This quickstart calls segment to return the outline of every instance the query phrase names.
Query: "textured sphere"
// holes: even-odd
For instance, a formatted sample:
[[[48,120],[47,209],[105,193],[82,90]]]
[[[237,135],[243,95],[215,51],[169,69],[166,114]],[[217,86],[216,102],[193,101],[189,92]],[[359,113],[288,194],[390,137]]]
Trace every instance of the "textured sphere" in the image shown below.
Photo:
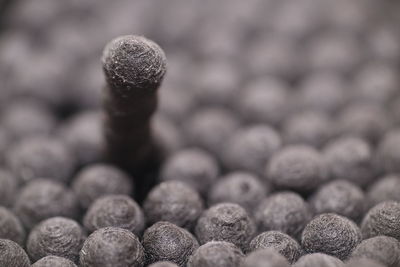
[[[32,265],[32,267],[77,267],[77,265],[71,261],[65,258],[56,256],[47,256],[39,260]]]
[[[191,229],[195,224],[198,218],[201,214],[204,208],[202,199],[198,193],[188,185],[179,181],[168,181],[159,184],[151,190],[143,204],[144,212],[147,220],[150,225],[160,221],[167,221],[184,228]]]
[[[139,205],[131,198],[125,195],[107,195],[96,200],[89,208],[84,217],[83,222],[84,226],[90,233],[104,227],[119,227],[130,231],[139,236],[144,229],[145,225],[145,220],[143,212]]]
[[[239,170],[246,171],[260,175],[262,175],[264,171],[265,165],[273,154],[281,147],[281,141],[280,137],[276,131],[270,127],[265,125],[255,125],[247,128],[240,129],[230,137],[223,152],[222,160],[225,166],[230,170]]]
[[[328,213],[326,214],[321,214],[308,223],[302,234],[302,246],[307,253],[312,253],[319,252],[334,256],[342,260],[346,259],[350,255],[352,250],[362,241],[361,232],[357,225],[352,221],[344,217],[334,214]]]
[[[313,253],[311,254],[307,254],[303,256],[294,264],[293,263],[293,267],[309,267],[313,266],[324,267],[344,267],[344,263],[339,259],[335,257],[328,255],[320,253]]]
[[[388,132],[382,139],[378,146],[377,151],[377,155],[379,167],[384,171],[388,173],[393,172],[400,172],[400,151],[399,147],[400,141],[400,129],[396,129]]]
[[[364,238],[368,238],[380,235],[384,235],[396,238],[398,240],[400,240],[400,202],[387,201],[376,205],[368,211],[363,220],[361,226],[362,233]]]
[[[108,84],[113,87],[113,94],[118,95],[119,98],[128,97],[132,94],[143,93],[152,93],[150,92],[137,92],[130,88],[140,88],[144,90],[156,90],[161,82],[166,71],[166,58],[162,49],[154,42],[141,36],[128,35],[118,37],[108,43],[104,49],[102,59],[104,73]]]
[[[29,235],[27,242],[27,251],[30,257],[34,262],[46,256],[52,255],[66,258],[74,262],[78,262],[79,258],[79,252],[81,249],[84,241],[86,237],[82,229],[78,223],[70,219],[59,217],[54,217],[43,221],[33,228]]]
[[[72,184],[72,189],[76,194],[82,208],[87,209],[94,200],[104,195],[113,194],[131,195],[133,189],[132,178],[116,167],[106,164],[93,164],[95,165],[90,165],[82,169],[77,175]]]
[[[25,230],[18,217],[17,217],[9,210],[3,207],[0,207],[0,239],[8,239],[13,241],[17,243],[22,246],[24,245],[25,241],[26,234]]]
[[[335,213],[346,217],[351,219],[355,221],[359,221],[364,214],[366,207],[366,200],[363,191],[357,186],[345,180],[336,180],[322,186],[317,190],[315,194],[311,197],[310,204],[316,214],[327,213]]]
[[[223,241],[230,242],[242,249],[242,251],[246,251],[251,240],[256,231],[254,222],[249,216],[247,212],[239,205],[231,203],[221,203],[213,206],[206,210],[199,219],[195,228],[195,233],[200,243],[204,244],[210,241]]]
[[[270,248],[274,249],[282,255],[291,263],[296,262],[303,252],[301,247],[297,241],[288,235],[281,232],[275,231],[269,231],[260,234],[253,239],[250,243],[250,251],[254,251],[260,249]]]
[[[8,171],[4,169],[0,169],[0,205],[7,207],[10,207],[14,203],[18,188],[18,182],[16,178]]]
[[[213,241],[205,244],[199,247],[190,258],[188,263],[188,267],[213,267],[217,266],[222,267],[240,267],[240,265],[244,256],[241,250],[237,247],[231,243],[227,242],[219,241]]]
[[[242,265],[242,267],[289,267],[290,265],[286,258],[273,249],[269,248],[265,248],[267,249],[260,249],[253,252],[247,255],[244,259]]]
[[[309,206],[300,195],[292,192],[279,192],[281,193],[276,193],[268,197],[262,201],[256,210],[255,214],[255,218],[259,231],[267,231],[274,230],[284,232],[291,236],[299,239],[302,231],[307,223],[311,220],[312,216],[311,210]]]
[[[9,153],[7,155],[7,163],[14,175],[16,175],[20,181],[25,182],[38,178],[52,179],[61,182],[65,183],[69,181],[75,168],[75,160],[69,149],[59,140],[55,139],[40,137],[33,137],[31,138],[25,139],[13,146]]]
[[[309,145],[313,147],[321,147],[331,138],[334,133],[331,122],[329,117],[321,113],[309,111],[297,114],[295,114],[286,121],[283,127],[283,136],[285,143],[292,144],[305,144]]]
[[[102,228],[92,233],[85,241],[80,253],[80,266],[85,267],[99,266],[110,267],[144,267],[144,257],[145,257],[143,248],[138,238],[131,232],[122,228],[106,227],[107,228]]]
[[[30,261],[28,256],[24,250],[18,244],[13,241],[6,239],[0,239],[0,266],[15,267],[30,267]]]
[[[327,167],[320,153],[311,147],[303,145],[292,145],[284,148],[275,154],[271,159],[267,167],[266,176],[268,180],[278,188],[289,189],[300,192],[308,192],[314,189],[327,180]]]
[[[352,259],[347,262],[344,266],[347,267],[361,267],[359,266],[366,267],[388,267],[384,265],[373,260],[365,258],[355,258],[357,259]]]
[[[400,242],[396,239],[392,237],[382,236],[378,236],[363,240],[352,252],[352,258],[367,258],[375,261],[389,267],[395,267],[400,266]]]
[[[199,244],[193,235],[186,230],[168,222],[159,222],[156,223],[145,231],[142,242],[146,253],[146,264],[150,264],[159,261],[169,261],[175,263],[180,267],[184,267],[192,254],[198,248]]]
[[[218,166],[216,161],[210,154],[200,149],[194,148],[192,149],[186,149],[180,151],[168,158],[161,171],[161,179],[165,181],[172,180],[178,180],[188,184],[201,193],[205,193],[213,182],[216,180],[219,172]]]
[[[326,160],[331,179],[345,179],[363,187],[369,184],[375,178],[375,171],[372,163],[373,155],[372,149],[368,143],[362,139],[357,137],[342,137],[333,141],[324,148],[324,157]]]
[[[367,192],[367,197],[369,204],[371,207],[382,202],[387,201],[391,201],[389,200],[400,202],[400,177],[394,174],[392,175],[388,175],[379,179],[373,184],[369,188]]]
[[[21,190],[18,198],[14,206],[15,213],[20,219],[23,224],[26,228],[30,229],[39,222],[50,217],[61,216],[71,218],[77,218],[79,213],[79,206],[75,194],[62,184],[51,180],[41,179],[35,179],[24,186]]]

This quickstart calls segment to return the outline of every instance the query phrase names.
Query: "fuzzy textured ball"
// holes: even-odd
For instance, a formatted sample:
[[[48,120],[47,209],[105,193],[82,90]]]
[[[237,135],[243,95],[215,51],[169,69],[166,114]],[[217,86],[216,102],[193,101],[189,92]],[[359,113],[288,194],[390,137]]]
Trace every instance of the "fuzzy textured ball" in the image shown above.
[[[18,244],[13,241],[6,239],[0,239],[0,266],[15,267],[30,267],[30,261],[28,256],[24,250]]]
[[[273,249],[269,248],[265,248],[267,249],[260,249],[253,252],[247,255],[244,259],[241,267],[289,267],[290,265],[286,258]]]
[[[318,267],[343,267],[344,263],[339,259],[335,257],[328,255],[320,253],[313,253],[311,254],[307,254],[303,256],[294,264],[293,263],[293,267]]]
[[[244,256],[241,250],[233,244],[228,242],[220,241],[213,241],[205,244],[199,247],[190,258],[188,263],[188,267],[212,267],[216,266],[223,267],[240,267],[240,265]]]
[[[3,207],[0,207],[0,238],[3,239],[8,239],[13,241],[17,243],[22,246],[24,245],[26,234],[25,230],[18,217],[17,217],[9,210]]]
[[[65,258],[56,256],[47,256],[43,258],[34,263],[31,267],[77,267],[77,265],[71,261]]]

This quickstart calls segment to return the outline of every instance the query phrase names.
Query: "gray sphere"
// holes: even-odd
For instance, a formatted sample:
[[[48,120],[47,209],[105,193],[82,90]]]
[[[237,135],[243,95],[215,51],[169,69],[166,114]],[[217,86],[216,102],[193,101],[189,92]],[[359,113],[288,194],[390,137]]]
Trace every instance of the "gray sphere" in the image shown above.
[[[188,184],[201,193],[205,193],[217,178],[219,171],[216,160],[208,153],[200,149],[193,148],[189,149],[181,150],[167,159],[161,171],[161,178],[163,181],[178,180]]]
[[[142,241],[146,254],[146,264],[151,264],[160,261],[169,261],[175,263],[181,267],[186,266],[188,259],[199,246],[198,242],[194,236],[186,230],[168,222],[157,222],[146,230],[143,236],[143,241]]]
[[[377,151],[377,159],[379,166],[379,168],[387,173],[400,172],[400,152],[399,148],[400,140],[400,129],[395,129],[386,133],[386,134],[381,140],[378,146]]]
[[[22,246],[24,245],[26,234],[25,230],[18,217],[17,217],[9,210],[3,207],[0,207],[0,239],[8,239],[13,241],[17,243]]]
[[[163,182],[153,188],[148,195],[143,205],[144,212],[148,223],[153,224],[159,221],[167,221],[175,224],[183,228],[192,229],[204,208],[203,202],[199,194],[193,189],[185,183],[178,181],[166,181],[168,182]]]
[[[230,242],[242,249],[242,251],[246,251],[250,242],[256,231],[254,222],[249,216],[247,212],[239,205],[231,203],[220,203],[211,207],[203,213],[199,219],[195,228],[195,233],[201,245],[211,241],[223,241]]]
[[[345,179],[350,181],[359,186],[366,187],[375,177],[376,170],[373,165],[373,152],[371,147],[367,142],[360,138],[356,137],[342,137],[333,141],[326,146],[323,153],[326,160],[329,171],[329,175],[331,179]]]
[[[18,244],[13,241],[6,239],[0,239],[0,266],[15,267],[30,267],[30,261],[28,256],[24,250]]]
[[[70,180],[76,164],[74,157],[71,152],[64,143],[57,139],[41,137],[34,137],[25,139],[13,146],[7,156],[7,163],[14,175],[16,175],[21,182],[26,182],[38,178],[44,178],[66,183]]]
[[[113,227],[106,227],[95,231],[86,239],[80,253],[80,266],[85,267],[101,266],[106,267],[143,267],[145,255],[144,250],[138,238],[131,232],[125,229]]]
[[[188,263],[188,267],[212,267],[216,266],[223,267],[240,267],[240,265],[244,256],[241,250],[233,244],[228,242],[220,241],[211,241],[199,247],[190,258]]]
[[[87,209],[92,203],[96,199],[104,195],[111,194],[116,194],[131,195],[133,190],[133,179],[116,167],[106,164],[93,164],[95,165],[90,165],[82,169],[76,176],[72,184],[72,189],[76,194],[82,208]]]
[[[32,265],[32,267],[77,267],[77,265],[71,261],[65,258],[56,256],[47,256],[39,260]]]
[[[387,267],[387,266],[370,259],[364,258],[358,258],[356,259],[351,259],[343,266],[348,267],[361,267],[359,266],[366,267]]]
[[[286,258],[279,253],[273,249],[269,248],[265,248],[267,249],[259,249],[247,255],[244,259],[241,267],[289,267],[290,265]]]
[[[367,258],[375,261],[389,267],[396,267],[400,266],[400,242],[396,239],[392,237],[382,236],[377,236],[367,239],[363,240],[352,252],[352,258]]]
[[[79,205],[76,196],[72,191],[62,184],[51,180],[41,179],[35,179],[24,186],[21,190],[18,198],[14,206],[15,213],[19,218],[25,227],[29,229],[33,228],[37,223],[45,219],[57,216],[61,216],[71,218],[78,218],[79,212]]]
[[[145,228],[145,220],[143,212],[139,205],[131,198],[125,195],[107,195],[97,199],[97,200],[90,206],[83,219],[83,223],[85,227],[90,233],[104,227],[119,227],[130,231],[139,236]]]
[[[362,241],[361,232],[357,225],[352,221],[339,215],[329,213],[325,214],[321,214],[308,223],[302,234],[302,246],[307,253],[312,253],[319,252],[334,256],[342,260],[346,259],[350,255],[352,250]]]
[[[320,253],[313,253],[311,254],[307,254],[303,256],[294,264],[293,263],[293,267],[340,267],[344,267],[344,263],[339,259],[335,257],[328,255]]]
[[[269,181],[278,188],[285,189],[289,189],[300,192],[308,192],[314,190],[321,184],[327,180],[327,167],[320,153],[310,146],[300,145],[294,145],[292,146],[287,146],[275,154],[271,159],[267,167],[266,176]]]
[[[129,88],[141,88],[144,90],[152,91],[157,89],[161,82],[166,71],[166,58],[162,49],[154,42],[142,36],[127,35],[118,37],[108,43],[104,49],[102,59],[104,73],[108,84],[114,88],[113,94],[117,95],[122,98],[137,94],[134,89],[131,93]]]
[[[396,238],[398,240],[400,240],[400,202],[386,201],[378,204],[369,210],[362,221],[361,228],[364,239],[380,235],[384,235]]]
[[[393,174],[392,175],[388,175],[379,179],[368,188],[367,194],[368,204],[372,207],[382,202],[387,201],[391,201],[389,200],[400,202],[400,176]]]
[[[281,232],[275,231],[268,231],[261,234],[257,236],[250,242],[249,251],[254,251],[260,249],[270,248],[274,249],[282,255],[291,263],[295,263],[303,253],[302,249],[298,242],[294,239],[288,235]]]
[[[310,204],[316,214],[327,213],[335,213],[344,216],[353,220],[357,222],[361,219],[364,214],[366,207],[366,200],[363,191],[357,186],[352,183],[345,180],[336,180],[322,186],[317,190],[310,200]]]
[[[12,206],[15,200],[17,194],[18,186],[18,182],[16,178],[8,171],[4,169],[0,169],[0,205],[7,207],[8,207]]]
[[[274,230],[283,232],[295,238],[300,239],[300,236],[306,224],[311,220],[312,216],[311,210],[309,206],[300,195],[292,192],[279,192],[281,193],[276,193],[268,197],[262,201],[256,210],[255,214],[255,218],[259,231],[267,231]]]
[[[55,217],[43,221],[33,228],[29,235],[27,242],[27,251],[30,257],[34,262],[46,256],[52,255],[66,258],[76,263],[79,259],[79,252],[81,249],[84,241],[86,237],[82,229],[78,223],[69,219],[61,217]]]
[[[223,202],[229,202],[238,204],[245,208],[249,213],[253,213],[253,212],[261,201],[265,198],[270,189],[268,185],[262,183],[259,178],[249,173],[243,172],[234,172],[220,178],[213,186],[210,191],[208,195],[208,203],[212,205]]]
[[[269,161],[270,157],[281,147],[281,139],[278,133],[271,127],[264,125],[254,125],[246,128],[240,129],[230,137],[223,152],[222,160],[224,165],[230,170],[239,170],[246,171],[260,175],[264,173],[265,164]]]

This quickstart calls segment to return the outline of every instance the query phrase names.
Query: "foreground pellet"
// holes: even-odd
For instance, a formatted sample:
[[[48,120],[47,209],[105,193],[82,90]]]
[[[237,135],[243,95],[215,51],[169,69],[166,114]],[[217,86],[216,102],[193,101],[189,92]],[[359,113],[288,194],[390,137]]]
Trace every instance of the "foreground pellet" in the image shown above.
[[[30,267],[30,261],[27,254],[26,253],[23,249],[23,248],[13,241],[6,239],[0,239],[0,266],[17,267]]]
[[[205,244],[199,247],[190,258],[188,263],[188,267],[212,267],[216,266],[223,267],[239,267],[241,263],[244,256],[241,250],[233,244],[228,242],[220,241],[213,241]]]
[[[78,266],[71,261],[65,258],[56,256],[48,256],[41,259],[34,263],[31,267],[76,267]]]

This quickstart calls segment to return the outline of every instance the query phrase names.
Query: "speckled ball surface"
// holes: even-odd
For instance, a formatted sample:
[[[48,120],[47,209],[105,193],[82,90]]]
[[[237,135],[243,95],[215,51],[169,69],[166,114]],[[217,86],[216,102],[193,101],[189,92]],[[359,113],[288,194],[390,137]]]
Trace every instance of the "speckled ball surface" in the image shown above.
[[[307,267],[311,266],[326,267],[343,267],[344,263],[339,259],[335,257],[321,253],[314,253],[310,254],[307,254],[301,257],[297,262],[292,265],[295,267]]]
[[[167,221],[175,224],[178,226],[189,229],[193,228],[198,218],[201,214],[204,208],[203,200],[197,192],[188,185],[179,181],[168,181],[159,184],[152,189],[148,195],[143,205],[144,212],[149,225],[161,221]]]
[[[307,202],[299,195],[293,192],[286,191],[288,192],[278,192],[264,199],[259,205],[255,213],[255,218],[259,231],[266,231],[275,230],[283,232],[293,237],[300,239],[301,233],[305,226],[312,218],[312,212]]]
[[[17,243],[22,246],[24,245],[26,236],[26,232],[18,217],[11,211],[3,207],[0,207],[0,238],[3,239],[8,239],[13,241]]]
[[[220,241],[211,241],[199,247],[193,254],[190,258],[188,263],[188,267],[212,267],[216,266],[225,267],[240,267],[242,260],[244,256],[241,250],[233,244],[228,242]]]
[[[338,258],[344,260],[348,258],[352,251],[362,240],[361,232],[357,225],[352,221],[344,217],[330,213],[325,214],[321,214],[308,223],[302,234],[302,246],[307,253],[313,253],[318,252],[327,254]]]
[[[400,203],[392,201],[387,201],[376,205],[368,211],[363,220],[361,226],[361,230],[364,238],[368,238],[380,235],[384,235],[396,238],[398,240],[400,240]]]
[[[246,251],[250,242],[256,231],[254,222],[245,210],[239,205],[231,203],[220,203],[211,207],[203,213],[199,219],[195,228],[195,234],[201,244],[204,244],[210,241],[225,241],[233,243],[244,251]]]
[[[66,258],[76,263],[79,261],[79,252],[81,249],[84,241],[86,237],[80,225],[73,220],[61,217],[54,217],[43,221],[33,228],[28,237],[27,244],[27,251],[30,257],[34,262],[46,256],[52,255]]]
[[[400,177],[395,174],[390,174],[386,176],[379,179],[368,188],[367,195],[368,204],[372,207],[382,202],[389,201],[395,201],[400,202]]]
[[[294,239],[286,234],[276,231],[269,231],[260,234],[257,236],[250,242],[249,251],[254,251],[260,249],[270,248],[274,249],[282,255],[291,263],[295,263],[303,253],[302,249],[298,242]]]
[[[23,249],[23,248],[13,241],[6,239],[0,239],[0,266],[19,267],[29,267],[30,265],[30,261],[27,254],[26,253]]]
[[[290,263],[286,260],[286,258],[273,249],[269,248],[265,248],[267,249],[260,249],[253,252],[247,255],[244,259],[242,265],[242,267],[289,267]]]
[[[159,262],[154,263],[150,265],[148,266],[150,267],[177,267],[179,266],[171,262],[165,261],[161,261]]]
[[[80,252],[80,266],[85,267],[99,266],[110,267],[144,267],[144,252],[143,247],[138,238],[131,232],[122,228],[106,227],[107,228],[102,228],[94,232],[86,239]]]
[[[146,255],[146,264],[151,264],[158,261],[170,261],[182,267],[185,266],[190,257],[199,246],[198,242],[194,236],[186,230],[168,222],[157,222],[146,230],[143,236],[143,242],[142,240]]]
[[[47,256],[39,260],[32,265],[32,267],[77,267],[77,265],[71,261],[65,258],[56,256]]]

